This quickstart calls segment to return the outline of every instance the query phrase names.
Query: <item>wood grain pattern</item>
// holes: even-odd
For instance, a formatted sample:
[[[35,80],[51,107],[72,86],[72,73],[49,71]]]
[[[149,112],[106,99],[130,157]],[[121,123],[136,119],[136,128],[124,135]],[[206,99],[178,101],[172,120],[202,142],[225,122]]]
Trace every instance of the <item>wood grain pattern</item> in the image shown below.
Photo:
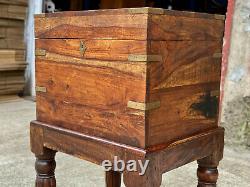
[[[106,171],[105,173],[105,177],[106,187],[120,187],[121,185],[121,173],[116,171],[112,171],[113,170],[109,171]]]
[[[37,175],[36,176],[36,181],[35,186],[38,187],[56,187],[56,181],[54,172],[55,170],[56,165],[55,158],[56,151],[46,148],[44,148],[43,154],[36,155],[36,158],[35,167]]]
[[[53,53],[59,55],[66,56],[69,58],[76,58],[87,59],[117,61],[128,61],[128,57],[132,54],[139,55],[147,55],[147,45],[146,41],[124,40],[91,40],[69,39],[36,39],[36,49],[42,49],[50,53]],[[81,52],[79,49],[81,41],[85,45],[86,49],[83,55]]]
[[[158,167],[160,167],[160,171],[164,173],[184,165],[193,161],[201,159],[211,155],[215,155],[210,157],[213,161],[218,163],[222,158],[223,149],[224,145],[224,129],[220,127],[213,130],[208,131],[195,136],[178,141],[173,143],[164,149],[160,150],[158,153],[160,164]],[[210,164],[208,163],[207,167]]]
[[[109,139],[133,145],[144,147],[144,117],[132,114],[133,109],[127,109],[127,102],[131,99],[138,100],[144,103],[146,90],[145,85],[145,64],[134,64],[137,70],[131,71],[128,69],[134,66],[130,64],[128,68],[122,68],[126,63],[109,62],[109,66],[106,65],[105,61],[99,62],[92,61],[87,64],[81,63],[74,63],[66,60],[59,56],[61,58],[53,58],[54,61],[49,60],[49,54],[43,59],[40,57],[36,59],[36,75],[37,85],[47,87],[47,93],[37,93],[37,119],[41,121],[85,133],[102,137],[109,137]],[[139,94],[138,89],[142,91]],[[106,93],[113,93],[107,95]]]
[[[160,62],[148,64],[148,98],[147,102],[149,102],[157,100],[161,102],[160,108],[148,112],[148,128],[147,130],[148,134],[147,145],[149,146],[166,143],[170,143],[178,138],[184,138],[194,134],[200,133],[212,128],[215,128],[217,124],[217,115],[219,94],[210,98],[211,92],[219,91],[220,81],[221,59],[214,55],[221,53],[222,48],[221,41],[171,41],[167,42],[163,41],[151,41],[149,44],[150,53],[162,55],[163,60]],[[197,103],[201,106],[201,110],[198,110],[193,107]],[[215,106],[215,109],[209,107]],[[209,98],[205,100],[208,95]]]
[[[147,32],[147,15],[96,15],[95,17],[91,16],[85,16],[63,17],[37,17],[35,20],[36,29],[35,30],[35,34],[36,38],[77,38],[90,39],[99,38],[122,39],[134,39],[145,40]]]
[[[208,117],[204,115],[201,111],[194,110],[192,107],[193,103],[197,103],[202,102],[203,97],[206,93],[206,90],[218,89],[219,84],[213,84],[198,85],[187,87],[179,88],[168,91],[161,92],[152,94],[148,97],[152,100],[157,100],[161,101],[161,105],[159,109],[152,110],[148,112],[148,146],[156,145],[159,144],[170,143],[180,138],[184,138],[194,134],[197,134],[216,127],[217,125],[217,112],[215,117]]]
[[[114,156],[116,156],[120,159],[126,162],[131,159],[136,160],[143,160],[141,161],[149,160],[149,167],[144,176],[139,176],[138,172],[124,172],[124,182],[128,187],[137,186],[147,186],[151,187],[154,186],[159,187],[161,182],[161,176],[163,173],[179,167],[195,160],[199,160],[199,166],[207,168],[217,166],[223,155],[223,149],[224,129],[220,127],[188,138],[176,141],[169,145],[158,149],[140,149],[126,145],[113,142],[100,138],[90,136],[61,128],[56,127],[36,121],[31,122],[31,149],[36,155],[39,153],[45,155],[47,149],[56,151],[60,151],[89,161],[97,164],[101,164],[103,160],[108,160],[113,161]],[[199,179],[209,179],[213,178],[213,173],[206,172],[203,176],[199,175]],[[39,134],[38,138],[34,138],[34,134]],[[42,147],[42,149],[38,149],[36,148]]]
[[[204,14],[173,11],[168,11],[161,9],[142,8],[140,9],[130,9],[72,12],[49,14],[41,14],[36,17],[36,75],[37,97],[37,121],[31,122],[31,149],[38,157],[38,166],[44,163],[49,171],[44,173],[47,177],[54,173],[53,158],[46,154],[46,150],[63,152],[100,165],[103,160],[110,160],[113,164],[114,156],[126,162],[131,159],[135,160],[150,161],[149,167],[144,176],[139,176],[139,172],[130,172],[124,171],[124,182],[127,187],[141,186],[150,187],[160,187],[162,173],[198,159],[198,177],[200,187],[206,183],[215,187],[217,178],[217,166],[223,155],[223,147],[224,129],[217,126],[218,103],[220,80],[221,51],[224,23],[220,16]],[[116,178],[113,173],[107,175],[107,184],[118,187],[120,182],[120,174]],[[54,175],[50,181],[37,180],[39,185],[55,185]],[[49,158],[46,162],[42,161],[45,157]]]
[[[38,52],[36,58],[36,71],[37,86],[46,88],[46,92],[37,92],[37,119],[43,122],[114,141],[144,148],[165,144],[167,145],[180,138],[185,138],[217,127],[218,95],[213,94],[219,91],[220,81],[221,57],[222,40],[224,25],[224,21],[213,15],[168,11],[161,9],[143,9],[102,10],[100,11],[72,12],[37,15],[36,20],[36,48]],[[151,103],[158,103],[156,107],[145,110]],[[141,105],[134,107],[130,107],[130,102]],[[150,56],[158,59],[150,60]]]
[[[163,60],[161,62],[153,63],[149,64],[149,85],[152,92],[163,89],[168,89],[176,87],[192,85],[197,84],[202,84],[212,82],[219,82],[220,78],[221,58],[215,57],[214,58],[214,54],[221,54],[222,48],[222,41],[221,40],[217,41],[167,41],[169,42],[161,41],[153,41],[149,42],[149,53],[154,54],[160,54]]]
[[[145,158],[146,150],[145,150],[127,145],[118,143],[105,139],[87,135],[73,131],[58,127],[53,126],[37,121],[31,121],[31,149],[33,153],[38,154],[36,153],[43,154],[41,147],[63,152],[99,165],[101,164],[103,160],[110,160],[113,164],[114,156],[116,156],[126,162],[131,159],[142,160]],[[36,135],[36,130],[38,130],[41,136],[36,138],[32,135]],[[124,154],[123,150],[126,150],[126,154]]]
[[[214,154],[214,159],[217,161],[222,159],[224,134],[224,129],[220,127],[203,133],[178,140],[164,147],[154,147],[157,149],[143,149],[123,144],[118,143],[101,138],[85,135],[81,133],[50,125],[37,121],[31,121],[31,148],[32,152],[42,154],[41,149],[37,149],[40,144],[44,147],[63,152],[99,165],[101,164],[103,160],[109,160],[113,162],[114,155],[126,162],[131,159],[142,160],[158,157],[161,159],[165,158],[158,166],[161,172],[166,172],[185,164],[205,157]],[[189,154],[185,156],[185,161],[178,158],[183,157],[183,152],[190,152]],[[36,133],[40,138],[35,138]],[[197,150],[192,153],[189,150]],[[178,159],[178,163],[173,161],[173,158],[176,162]],[[165,156],[169,154],[169,156]]]
[[[161,15],[150,15],[148,22],[148,39],[157,40],[164,40],[162,41],[171,40],[177,41],[190,40],[199,40],[203,41],[214,40],[221,40],[223,36],[224,32],[224,20],[210,19],[199,18],[195,18],[183,16]]]
[[[145,170],[145,174],[141,176],[140,177],[139,172],[131,172],[125,171],[123,175],[123,180],[126,187],[134,187],[136,186],[141,187],[139,186],[148,187],[159,187],[161,186],[162,178],[162,173],[159,172],[159,169],[157,161],[156,160],[158,159],[148,156],[151,157],[146,159],[150,160],[150,161],[146,171]]]
[[[214,16],[203,14],[195,14],[186,12],[182,13],[175,11],[168,11],[161,9],[163,13],[162,15],[154,15],[157,9],[147,8],[137,9],[128,9],[110,10],[79,12],[71,13],[73,12],[63,13],[38,15],[35,22],[36,26],[35,34],[37,38],[81,38],[85,39],[96,38],[107,38],[133,40],[147,40],[149,39],[156,40],[219,40],[223,37],[224,25],[224,20],[218,19]]]

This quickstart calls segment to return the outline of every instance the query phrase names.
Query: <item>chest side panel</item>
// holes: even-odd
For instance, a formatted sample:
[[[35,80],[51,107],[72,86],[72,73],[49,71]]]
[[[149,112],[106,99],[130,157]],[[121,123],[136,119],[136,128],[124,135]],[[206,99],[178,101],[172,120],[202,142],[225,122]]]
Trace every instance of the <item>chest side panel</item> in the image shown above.
[[[181,138],[185,138],[192,135],[199,133],[217,126],[218,103],[220,83],[221,57],[222,43],[221,41],[151,41],[149,44],[149,49],[150,53],[159,55],[163,58],[161,62],[149,63],[148,84],[149,95],[148,98],[149,102],[159,101],[161,106],[157,109],[149,111],[148,124],[148,145],[170,143]]]
[[[36,42],[37,51],[36,62],[36,84],[38,88],[37,95],[37,119],[40,121],[86,134],[104,138],[118,142],[144,148],[145,140],[145,122],[144,115],[136,113],[134,110],[127,107],[128,101],[134,101],[145,102],[146,88],[146,66],[145,62],[120,61],[110,60],[116,55],[120,54],[120,59],[124,61],[128,57],[117,48],[118,52],[108,50],[107,43],[95,41],[99,44],[95,45],[96,52],[94,53],[90,51],[85,54],[87,59],[79,53],[76,46],[79,44],[79,40],[42,40],[38,39]],[[143,47],[139,49],[135,48],[129,48],[129,50],[143,54]],[[128,43],[120,41],[122,48],[127,48]],[[114,49],[113,45],[117,45],[117,43],[110,41],[109,48]],[[91,48],[97,43],[92,43],[89,47]],[[104,54],[109,52],[109,56]],[[137,46],[136,42],[133,46]]]

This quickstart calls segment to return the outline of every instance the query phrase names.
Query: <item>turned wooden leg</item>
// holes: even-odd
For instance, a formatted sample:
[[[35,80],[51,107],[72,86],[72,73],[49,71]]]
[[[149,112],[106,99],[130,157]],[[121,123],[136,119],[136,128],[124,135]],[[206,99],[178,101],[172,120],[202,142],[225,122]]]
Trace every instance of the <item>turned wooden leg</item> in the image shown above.
[[[217,167],[205,167],[199,166],[197,171],[198,181],[198,187],[216,187],[216,183],[218,178],[218,172]]]
[[[56,181],[54,171],[55,171],[56,163],[54,157],[55,159],[55,151],[45,148],[42,155],[36,155],[36,157],[35,168],[37,173],[36,180],[36,187],[56,187]]]
[[[214,159],[214,157],[212,156],[211,156],[198,160],[198,167],[197,171],[198,181],[198,187],[216,187],[216,185],[218,177],[218,172],[217,167],[219,163],[219,160]]]
[[[224,140],[224,133],[218,135],[217,139],[214,140],[214,145],[216,145],[215,149],[214,147],[214,152],[209,156],[201,159],[197,161],[198,163],[197,175],[198,179],[198,187],[216,187],[217,180],[219,175],[217,168],[221,159],[223,158]]]
[[[110,170],[112,171],[107,171],[105,172],[106,176],[105,178],[106,180],[106,187],[120,187],[121,185],[121,173],[119,172],[114,171]]]

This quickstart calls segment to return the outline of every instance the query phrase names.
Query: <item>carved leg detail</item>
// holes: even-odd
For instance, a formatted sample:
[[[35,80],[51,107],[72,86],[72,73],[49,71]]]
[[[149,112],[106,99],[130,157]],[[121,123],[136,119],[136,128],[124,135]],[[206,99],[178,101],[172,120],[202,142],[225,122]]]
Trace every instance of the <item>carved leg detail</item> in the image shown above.
[[[216,187],[216,183],[218,178],[218,172],[217,167],[219,163],[220,162],[211,159],[213,159],[212,155],[211,157],[207,157],[203,159],[199,160],[198,161],[198,167],[197,171],[198,181],[198,187]]]
[[[55,159],[55,154],[56,152],[52,150],[45,148],[43,154],[41,155],[36,155],[36,157],[35,168],[37,173],[36,180],[36,187],[56,187],[56,181],[54,171],[55,171],[56,163],[54,157]]]
[[[221,134],[220,133],[214,143],[216,146],[213,153],[209,156],[201,159],[197,161],[198,163],[197,175],[198,177],[198,187],[216,187],[217,180],[219,175],[218,173],[217,166],[218,166],[220,161],[223,157],[224,141],[224,133]]]
[[[112,171],[107,171],[106,174],[106,187],[120,187],[121,185],[121,174],[120,172]]]
[[[198,181],[198,187],[216,187],[216,183],[218,178],[218,172],[217,167],[213,168],[215,167],[205,167],[199,166],[197,171]]]

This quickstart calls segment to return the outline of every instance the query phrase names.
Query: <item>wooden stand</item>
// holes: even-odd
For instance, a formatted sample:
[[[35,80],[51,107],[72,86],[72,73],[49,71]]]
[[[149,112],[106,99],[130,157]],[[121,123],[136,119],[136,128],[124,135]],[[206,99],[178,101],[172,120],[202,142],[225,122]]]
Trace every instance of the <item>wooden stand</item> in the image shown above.
[[[162,174],[166,172],[196,160],[198,161],[198,168],[197,172],[198,180],[198,187],[215,187],[218,176],[218,172],[217,167],[223,156],[224,136],[224,129],[219,127],[204,133],[186,139],[180,140],[168,145],[157,146],[146,150],[113,142],[99,138],[86,135],[72,131],[48,125],[34,120],[31,124],[31,150],[37,156],[36,167],[37,174],[36,183],[36,187],[56,187],[56,182],[54,172],[56,164],[54,159],[56,151],[60,151],[100,165],[103,160],[108,160],[113,161],[115,156],[124,161],[132,160],[149,160],[150,162],[145,174],[141,176],[136,172],[123,171],[125,187],[159,187],[161,183]],[[121,181],[121,173],[113,171],[106,172],[106,187],[120,187]]]

